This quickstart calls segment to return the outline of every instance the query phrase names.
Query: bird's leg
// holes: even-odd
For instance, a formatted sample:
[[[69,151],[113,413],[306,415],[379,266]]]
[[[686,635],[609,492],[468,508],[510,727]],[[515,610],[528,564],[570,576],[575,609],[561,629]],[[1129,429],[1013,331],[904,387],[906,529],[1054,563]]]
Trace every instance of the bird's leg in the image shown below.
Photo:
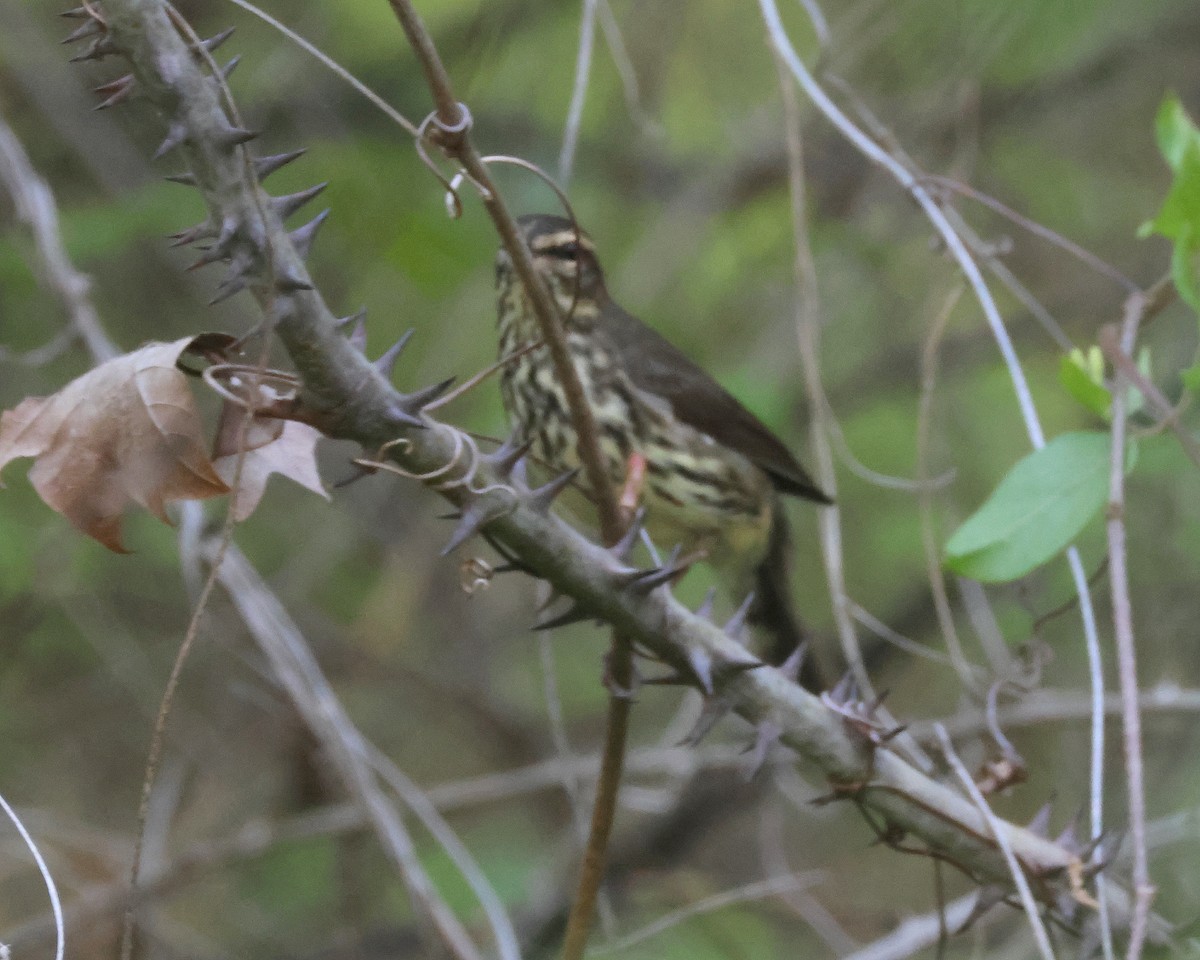
[[[641,497],[646,475],[647,463],[645,456],[636,451],[629,454],[626,465],[626,479],[618,502],[623,524],[627,526],[632,521]]]

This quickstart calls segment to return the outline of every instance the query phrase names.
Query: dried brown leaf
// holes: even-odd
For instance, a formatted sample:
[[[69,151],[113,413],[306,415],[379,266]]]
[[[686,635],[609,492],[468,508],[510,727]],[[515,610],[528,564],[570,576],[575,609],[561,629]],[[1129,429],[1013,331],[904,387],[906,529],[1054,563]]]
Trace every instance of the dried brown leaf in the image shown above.
[[[263,418],[253,418],[246,425],[243,407],[227,402],[223,408],[214,444],[213,465],[227,485],[233,486],[237,465],[238,445],[241,440],[245,448],[233,518],[239,523],[249,517],[260,502],[270,475],[277,473],[328,499],[329,495],[322,485],[316,464],[315,449],[320,432],[304,423]]]
[[[201,422],[185,376],[176,367],[177,358],[199,338],[188,338],[171,343],[150,343],[136,351],[107,361],[47,398],[29,398],[0,416],[0,469],[17,457],[36,457],[28,478],[44,501],[82,531],[116,552],[126,552],[121,540],[121,516],[131,500],[168,523],[164,505],[175,500],[208,498],[229,492],[206,454]]]

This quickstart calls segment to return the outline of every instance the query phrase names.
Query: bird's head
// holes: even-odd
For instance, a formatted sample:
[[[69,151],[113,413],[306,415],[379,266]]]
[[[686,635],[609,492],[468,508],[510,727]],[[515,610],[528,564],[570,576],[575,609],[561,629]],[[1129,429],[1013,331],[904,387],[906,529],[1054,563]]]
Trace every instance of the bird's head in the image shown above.
[[[559,216],[546,214],[523,215],[517,220],[520,231],[531,252],[535,268],[543,278],[562,308],[574,302],[583,303],[597,300],[604,291],[603,276],[591,238],[568,219]],[[498,275],[512,271],[512,263],[507,251],[500,249],[497,260]]]

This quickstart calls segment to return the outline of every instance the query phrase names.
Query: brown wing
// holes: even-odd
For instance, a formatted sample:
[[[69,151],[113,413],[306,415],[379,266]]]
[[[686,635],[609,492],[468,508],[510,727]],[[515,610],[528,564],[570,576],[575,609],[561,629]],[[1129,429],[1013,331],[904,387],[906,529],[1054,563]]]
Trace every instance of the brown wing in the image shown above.
[[[815,483],[779,438],[710,376],[663,337],[609,299],[602,311],[602,322],[610,329],[614,346],[621,354],[624,369],[637,387],[667,400],[682,421],[712,437],[715,441],[737,451],[766,472],[779,491],[826,504],[833,502]]]

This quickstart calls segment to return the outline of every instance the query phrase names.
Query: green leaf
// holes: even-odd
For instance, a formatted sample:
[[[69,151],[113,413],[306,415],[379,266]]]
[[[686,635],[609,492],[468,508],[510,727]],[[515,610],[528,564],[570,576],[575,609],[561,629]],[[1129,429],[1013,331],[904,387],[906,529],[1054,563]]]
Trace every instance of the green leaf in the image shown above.
[[[967,519],[946,543],[946,566],[955,573],[985,582],[1006,582],[1023,576],[1063,551],[1102,507],[1109,494],[1110,436],[1101,432],[1075,432],[1058,436],[1043,448],[1024,457],[1007,474],[980,509]]]
[[[1172,170],[1178,171],[1188,144],[1200,141],[1200,132],[1186,111],[1177,95],[1171,92],[1163,101],[1156,115],[1155,122],[1156,139],[1160,150]]]
[[[1181,298],[1196,311],[1200,313],[1200,290],[1197,285],[1197,277],[1199,264],[1197,255],[1200,250],[1200,245],[1195,238],[1200,237],[1200,231],[1189,227],[1181,232],[1173,247],[1171,261],[1171,271],[1172,279]]]
[[[1180,378],[1184,386],[1191,391],[1195,392],[1200,391],[1200,362],[1197,362],[1180,373]]]
[[[1068,355],[1063,357],[1060,364],[1059,376],[1060,382],[1072,397],[1098,416],[1105,419],[1109,417],[1111,402],[1111,394],[1102,382],[1102,372],[1097,376],[1091,368],[1090,359],[1078,350],[1074,350]],[[1099,348],[1093,348],[1098,355]]]

